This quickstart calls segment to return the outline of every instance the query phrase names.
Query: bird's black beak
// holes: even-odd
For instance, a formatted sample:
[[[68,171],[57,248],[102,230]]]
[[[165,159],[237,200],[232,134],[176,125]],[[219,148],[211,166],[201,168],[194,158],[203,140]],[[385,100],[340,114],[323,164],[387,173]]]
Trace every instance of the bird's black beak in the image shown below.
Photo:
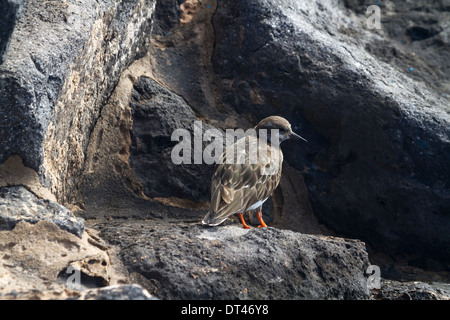
[[[291,132],[289,136],[290,139],[300,139],[306,142],[308,142],[307,140],[294,132]]]

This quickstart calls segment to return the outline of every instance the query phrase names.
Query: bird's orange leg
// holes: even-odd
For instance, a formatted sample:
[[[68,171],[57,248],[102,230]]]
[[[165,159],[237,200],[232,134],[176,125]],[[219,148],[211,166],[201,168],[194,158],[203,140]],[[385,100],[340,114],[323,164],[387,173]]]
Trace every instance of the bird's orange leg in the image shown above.
[[[263,221],[261,208],[258,208],[257,211],[256,215],[258,219],[261,224],[257,227],[267,227],[266,223]]]
[[[245,221],[242,213],[238,213],[239,218],[242,224],[243,224],[243,228],[246,229],[250,229],[250,228],[246,223]]]

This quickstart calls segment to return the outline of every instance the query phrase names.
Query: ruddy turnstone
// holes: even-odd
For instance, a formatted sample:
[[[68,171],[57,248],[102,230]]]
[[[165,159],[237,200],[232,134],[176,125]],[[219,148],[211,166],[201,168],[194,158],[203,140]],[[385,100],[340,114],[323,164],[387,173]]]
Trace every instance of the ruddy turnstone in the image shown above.
[[[256,135],[249,135],[242,138],[225,150],[216,166],[211,183],[211,198],[210,209],[201,223],[211,226],[218,225],[234,214],[238,215],[245,229],[251,228],[244,221],[243,213],[256,209],[260,227],[267,227],[262,218],[262,205],[272,194],[280,182],[282,169],[283,153],[279,146],[282,141],[292,138],[307,140],[292,131],[290,123],[284,118],[277,116],[272,116],[264,119],[255,127]]]

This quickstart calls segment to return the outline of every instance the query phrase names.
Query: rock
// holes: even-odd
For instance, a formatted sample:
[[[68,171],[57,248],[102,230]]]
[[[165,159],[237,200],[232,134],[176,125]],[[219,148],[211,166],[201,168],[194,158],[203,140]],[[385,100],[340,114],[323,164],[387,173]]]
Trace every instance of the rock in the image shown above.
[[[413,281],[405,282],[383,279],[381,282],[381,287],[379,290],[375,290],[372,294],[373,298],[379,300],[450,300],[450,289],[448,284],[440,283],[429,283],[429,284],[418,281]]]
[[[157,300],[154,296],[150,295],[147,290],[136,284],[130,285],[119,285],[111,286],[95,289],[87,290],[81,293],[77,300]]]
[[[34,224],[43,220],[55,223],[58,227],[75,235],[81,238],[84,231],[84,219],[75,217],[73,213],[63,206],[53,201],[39,199],[32,193],[22,186],[16,186],[14,187],[8,187],[0,188],[0,230],[11,230],[21,221],[25,221]]]
[[[85,168],[82,174],[79,192],[78,206],[84,208],[89,215],[94,210],[99,218],[105,214],[109,216],[145,216],[149,210],[155,211],[162,207],[149,199],[186,208],[206,208],[204,200],[209,200],[209,183],[199,185],[198,181],[209,180],[214,166],[203,164],[187,164],[175,165],[171,158],[172,148],[179,142],[171,140],[172,132],[177,129],[185,129],[192,133],[194,123],[197,119],[191,109],[181,97],[171,92],[150,78],[147,69],[149,65],[148,56],[133,63],[121,78],[111,98],[102,111],[102,114],[93,130],[87,152]],[[215,127],[202,123],[202,132]],[[135,83],[129,79],[136,79]]]
[[[64,299],[78,297],[83,289],[101,287],[129,282],[127,273],[120,269],[120,264],[114,255],[115,251],[95,235],[95,232],[84,232],[81,238],[61,229],[52,222],[42,220],[34,224],[23,221],[18,222],[12,231],[0,230],[0,299]],[[74,282],[76,286],[69,286]]]
[[[149,50],[152,61],[150,66],[152,77],[171,91],[182,97],[193,110],[198,117],[209,123],[219,125],[225,113],[230,122],[243,123],[234,110],[225,107],[218,97],[218,93],[215,85],[217,78],[214,72],[211,57],[214,50],[216,31],[213,26],[212,21],[218,2],[214,0],[207,4],[202,0],[189,0],[181,3],[177,0],[167,0],[165,1],[158,1],[155,8],[154,25],[151,36],[152,45]]]
[[[23,160],[25,165],[36,171],[44,185],[54,193],[59,201],[68,202],[75,195],[79,177],[83,170],[86,150],[91,132],[105,102],[117,83],[121,72],[133,61],[146,52],[146,36],[150,31],[155,0],[143,0],[120,2],[105,0],[94,2],[86,0],[63,2],[45,2],[33,0],[28,2],[15,1],[4,2],[4,11],[8,19],[1,21],[1,49],[2,63],[0,67],[0,163],[16,153]]]
[[[280,184],[272,197],[274,205],[274,219],[271,226],[283,229],[293,230],[302,233],[328,235],[334,235],[332,231],[319,222],[310,204],[308,197],[308,191],[302,174],[284,162],[283,167],[283,172]],[[267,211],[267,205],[265,205],[263,213]],[[259,224],[255,216],[255,223]]]
[[[206,228],[197,224],[136,222],[129,222],[114,225],[109,224],[102,229],[100,236],[110,243],[119,245],[121,258],[128,270],[133,281],[141,285],[157,297],[163,299],[367,299],[369,294],[364,273],[369,263],[364,244],[361,241],[328,237],[307,235],[272,228],[245,230],[235,225],[212,228]]]
[[[4,163],[0,165],[0,187],[13,186],[24,186],[38,197],[42,199],[47,199],[56,202],[56,198],[47,188],[43,187],[36,172],[30,168],[24,166],[21,158],[16,155],[13,155],[7,159]]]
[[[448,74],[448,62],[450,41],[447,23],[449,18],[448,5],[443,2],[428,3],[404,2],[383,3],[380,7],[382,22],[382,28],[368,37],[358,37],[366,51],[380,60],[393,66],[415,80],[421,82],[434,91],[448,96],[450,81]],[[368,4],[352,0],[346,0],[343,5],[357,15],[364,16]]]
[[[146,77],[139,77],[134,85],[130,106],[132,111],[133,124],[131,137],[130,158],[130,166],[144,186],[145,195],[152,197],[174,197],[209,201],[209,183],[197,183],[201,181],[209,181],[215,166],[203,163],[194,164],[194,123],[197,119],[192,110],[183,99],[160,85],[155,81]],[[172,133],[178,129],[188,130],[191,141],[191,155],[187,164],[175,164],[172,159],[172,149],[180,142],[171,140]],[[208,129],[215,128],[206,124],[202,124],[200,141],[203,152],[203,133]]]

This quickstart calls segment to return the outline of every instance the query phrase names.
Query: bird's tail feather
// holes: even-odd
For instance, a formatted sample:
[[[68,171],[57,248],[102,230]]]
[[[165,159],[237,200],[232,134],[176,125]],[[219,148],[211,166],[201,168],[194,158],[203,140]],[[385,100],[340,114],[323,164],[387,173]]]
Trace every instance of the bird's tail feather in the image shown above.
[[[227,216],[219,216],[214,213],[215,212],[209,211],[205,217],[203,218],[202,223],[206,225],[212,226],[216,226],[220,224],[229,217]]]

